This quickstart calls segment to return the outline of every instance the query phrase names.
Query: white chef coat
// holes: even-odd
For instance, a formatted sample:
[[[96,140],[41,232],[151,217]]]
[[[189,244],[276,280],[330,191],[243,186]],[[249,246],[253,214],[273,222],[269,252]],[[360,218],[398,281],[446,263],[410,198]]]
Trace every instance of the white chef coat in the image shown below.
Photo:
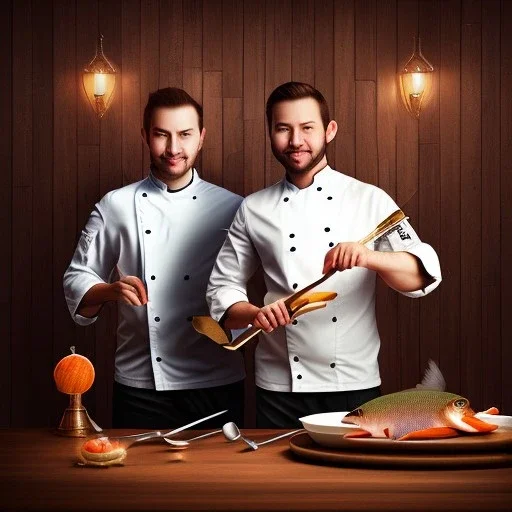
[[[117,264],[120,274],[138,276],[147,286],[148,304],[140,307],[118,303],[117,349],[115,359],[115,381],[128,386],[161,390],[191,389],[218,386],[242,380],[245,376],[242,354],[228,352],[195,331],[191,323],[192,316],[209,314],[205,298],[206,287],[215,259],[242,198],[224,189],[202,180],[194,169],[192,182],[180,191],[168,192],[165,184],[151,175],[146,179],[108,193],[96,205],[82,234],[70,265],[64,276],[64,287],[67,304],[73,318],[80,325],[92,324],[97,318],[87,318],[75,313],[86,292],[95,284],[109,282]]]
[[[208,287],[207,297],[212,317],[219,321],[228,308],[236,302],[247,301],[246,283],[261,261],[267,290],[265,305],[288,296],[321,277],[325,255],[331,247],[342,241],[356,241],[364,237],[399,206],[382,190],[342,174],[328,166],[314,176],[314,181],[308,188],[300,189],[285,179],[270,187],[248,196],[239,209],[215,264]],[[276,329],[270,334],[262,333],[255,354],[256,385],[274,391],[315,392],[342,391],[371,388],[381,384],[377,359],[380,343],[375,314],[375,272],[364,268],[353,268],[334,275],[314,291],[335,291],[339,295],[324,308],[300,316],[292,324]],[[421,242],[408,222],[404,221],[394,231],[368,246],[373,249],[387,251],[405,251],[417,256],[434,281],[424,289],[404,294],[410,297],[419,297],[427,294],[440,284],[441,276],[439,260],[432,247]]]

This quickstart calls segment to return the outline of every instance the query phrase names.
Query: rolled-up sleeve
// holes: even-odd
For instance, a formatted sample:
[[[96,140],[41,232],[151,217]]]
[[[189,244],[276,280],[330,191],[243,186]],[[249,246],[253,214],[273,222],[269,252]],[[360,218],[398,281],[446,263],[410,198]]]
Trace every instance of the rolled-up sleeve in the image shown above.
[[[379,240],[376,245],[376,249],[382,251],[403,251],[414,255],[420,260],[425,270],[432,279],[423,289],[410,292],[399,292],[404,295],[413,298],[418,298],[426,295],[433,291],[441,283],[442,279],[440,263],[437,253],[429,244],[422,242],[408,221],[404,220],[401,224],[390,233]]]
[[[215,264],[211,273],[206,296],[211,315],[217,322],[221,319],[229,307],[237,302],[248,301],[247,288],[247,283],[259,265],[259,259],[250,237],[247,227],[247,207],[245,199],[237,212],[229,230],[225,241],[217,257]]]
[[[98,203],[91,214],[85,227],[82,232],[71,262],[64,275],[63,280],[64,293],[68,308],[73,319],[78,325],[88,325],[93,323],[97,317],[90,318],[82,316],[76,313],[78,307],[83,297],[92,286],[107,282],[115,264],[115,260],[111,244],[107,243],[106,225],[101,207]]]

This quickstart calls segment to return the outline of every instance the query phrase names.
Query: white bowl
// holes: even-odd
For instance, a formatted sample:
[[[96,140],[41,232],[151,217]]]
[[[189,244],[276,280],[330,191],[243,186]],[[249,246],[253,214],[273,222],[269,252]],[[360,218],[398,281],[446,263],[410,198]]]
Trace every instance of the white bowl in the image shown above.
[[[336,412],[315,414],[300,418],[299,419],[310,436],[314,441],[324,446],[331,447],[338,447],[344,434],[349,432],[353,429],[359,429],[357,425],[342,423],[342,419],[349,411],[342,412]]]
[[[478,413],[474,415],[483,421],[496,425],[498,425],[500,429],[512,429],[512,416],[498,415],[489,414],[483,413]]]

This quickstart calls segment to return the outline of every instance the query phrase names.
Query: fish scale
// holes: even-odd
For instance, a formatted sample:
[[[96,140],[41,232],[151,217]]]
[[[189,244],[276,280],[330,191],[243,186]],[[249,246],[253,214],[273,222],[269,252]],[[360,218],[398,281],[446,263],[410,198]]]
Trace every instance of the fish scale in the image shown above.
[[[454,400],[464,398],[459,395],[442,391],[424,390],[412,390],[399,392],[379,397],[364,404],[359,409],[362,413],[362,417],[350,412],[345,418],[352,420],[347,422],[356,424],[376,437],[385,437],[384,429],[389,429],[389,437],[396,439],[415,431],[431,428],[447,426],[456,428],[447,416],[447,406]]]

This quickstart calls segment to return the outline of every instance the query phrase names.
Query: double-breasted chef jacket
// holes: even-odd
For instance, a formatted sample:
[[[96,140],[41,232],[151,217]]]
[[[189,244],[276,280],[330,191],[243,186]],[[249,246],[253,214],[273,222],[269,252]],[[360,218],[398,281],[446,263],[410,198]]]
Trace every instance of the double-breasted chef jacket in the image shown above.
[[[241,205],[218,257],[209,282],[207,296],[212,317],[219,321],[232,304],[247,300],[246,283],[261,261],[267,290],[263,303],[268,304],[290,295],[321,277],[325,254],[339,242],[361,240],[398,207],[388,194],[378,188],[342,174],[327,166],[315,175],[313,184],[301,190],[285,179],[270,187],[248,196]],[[371,388],[381,384],[377,359],[380,343],[375,314],[375,296],[376,272],[359,267],[336,273],[314,291],[333,291],[338,294],[335,300],[328,302],[326,307],[301,316],[285,327],[279,327],[269,334],[262,333],[255,352],[255,373],[257,386],[273,391],[314,392],[342,391]],[[433,280],[425,289],[403,294],[411,297],[421,297],[435,289],[441,281],[441,271],[437,254],[431,246],[421,241],[406,219],[393,231],[367,246],[379,251],[406,251],[417,257]]]
[[[224,189],[202,180],[194,169],[192,183],[178,191],[169,192],[166,185],[151,175],[143,180],[108,193],[96,205],[82,233],[70,265],[64,276],[64,290],[70,313],[78,325],[92,324],[97,318],[86,318],[76,313],[77,308],[86,292],[94,285],[110,281],[117,266],[119,274],[139,277],[147,288],[148,304],[140,307],[118,303],[117,346],[115,360],[115,381],[132,387],[162,390],[192,389],[218,386],[242,380],[245,376],[242,354],[230,353],[195,331],[191,322],[193,316],[209,314],[205,296],[208,279],[216,257],[242,198]]]

